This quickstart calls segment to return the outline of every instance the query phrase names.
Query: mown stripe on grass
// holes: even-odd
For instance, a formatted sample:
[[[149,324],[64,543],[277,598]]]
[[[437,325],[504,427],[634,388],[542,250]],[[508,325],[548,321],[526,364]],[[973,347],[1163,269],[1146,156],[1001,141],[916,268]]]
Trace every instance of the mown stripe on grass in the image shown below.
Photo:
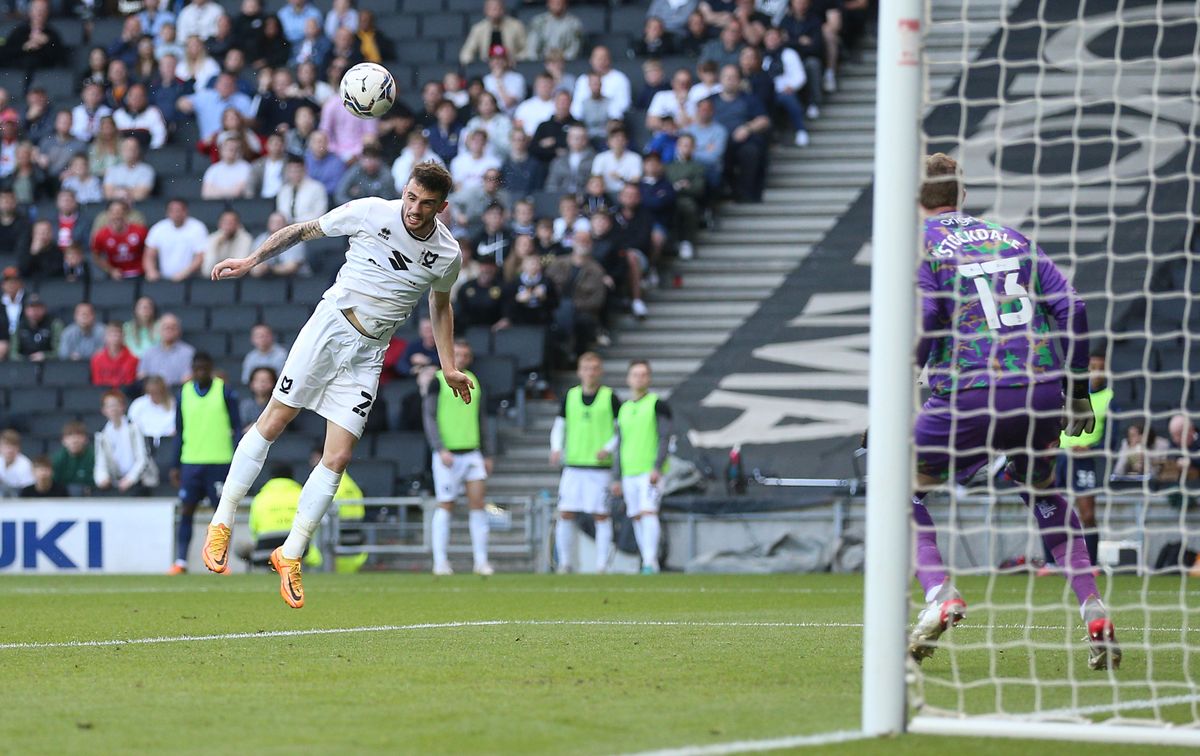
[[[728,754],[769,751],[800,747],[820,746],[865,739],[871,736],[859,731],[837,731],[810,735],[784,737],[769,739],[736,741],[703,745],[696,745],[634,753],[626,756],[722,756]]]

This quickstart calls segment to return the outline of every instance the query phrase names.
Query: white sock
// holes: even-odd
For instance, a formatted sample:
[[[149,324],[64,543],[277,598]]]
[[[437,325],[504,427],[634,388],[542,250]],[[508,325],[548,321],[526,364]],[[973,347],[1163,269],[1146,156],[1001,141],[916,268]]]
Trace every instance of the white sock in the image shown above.
[[[556,549],[559,566],[569,566],[574,548],[575,528],[574,521],[561,518],[557,521],[556,528]]]
[[[643,564],[658,569],[658,553],[660,534],[660,523],[657,513],[645,513],[641,518],[643,539],[642,552]]]
[[[643,548],[642,546],[644,538],[643,532],[642,521],[640,517],[636,517],[631,520],[633,525],[635,540],[640,555]]]
[[[487,564],[488,560],[488,546],[489,524],[486,511],[479,509],[472,509],[469,513],[469,527],[475,567]]]
[[[943,587],[940,583],[934,586],[933,586],[926,592],[925,597],[926,603],[932,603]]]
[[[435,568],[448,565],[448,548],[450,532],[451,512],[440,506],[435,509],[432,517],[431,530],[433,556]]]
[[[301,491],[296,515],[290,532],[282,547],[282,557],[289,559],[298,559],[302,557],[315,531],[331,504],[342,477],[342,473],[331,470],[319,462],[311,472]]]
[[[258,430],[254,424],[243,436],[236,449],[230,465],[230,469],[220,495],[220,500],[212,519],[211,525],[222,524],[232,529],[237,507],[260,472],[267,457],[271,444]]]
[[[608,564],[608,560],[611,549],[613,538],[613,523],[611,519],[595,520],[596,567],[598,571],[606,571]]]

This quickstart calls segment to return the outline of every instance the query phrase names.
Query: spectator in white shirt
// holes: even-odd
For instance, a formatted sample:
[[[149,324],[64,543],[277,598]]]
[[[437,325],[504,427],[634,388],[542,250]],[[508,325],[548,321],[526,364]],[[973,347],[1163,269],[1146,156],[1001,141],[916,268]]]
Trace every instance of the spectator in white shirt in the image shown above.
[[[34,484],[32,464],[29,458],[21,452],[21,436],[19,432],[9,429],[0,433],[0,496],[15,496],[23,489]]]
[[[358,11],[353,8],[350,0],[333,0],[332,7],[325,16],[324,27],[325,36],[332,40],[339,29],[344,28],[348,29],[352,32],[357,32],[359,24],[358,19]]]
[[[217,230],[209,235],[201,271],[211,271],[220,260],[248,257],[253,249],[252,238],[242,225],[238,213],[234,210],[230,209],[224,211],[219,217]]]
[[[328,212],[328,195],[324,186],[318,181],[308,176],[303,158],[296,156],[289,156],[284,171],[284,182],[276,198],[276,209],[288,223],[302,222],[315,219]]]
[[[83,142],[91,142],[98,130],[101,119],[112,114],[111,108],[104,104],[104,89],[100,84],[93,82],[84,86],[81,95],[81,103],[72,109],[72,118],[71,135]]]
[[[484,130],[487,134],[488,151],[503,161],[511,151],[511,135],[513,124],[509,116],[500,110],[495,97],[489,92],[485,91],[479,95],[476,101],[477,114],[464,125],[464,132],[468,134],[476,130]]]
[[[455,183],[455,190],[460,191],[482,186],[484,173],[489,169],[499,169],[502,163],[495,155],[487,152],[488,133],[480,128],[469,133],[466,139],[467,149],[458,153],[451,162],[450,171]]]
[[[407,145],[392,165],[392,172],[394,185],[399,188],[404,187],[407,183],[414,166],[422,162],[431,161],[444,166],[443,159],[430,149],[428,137],[421,131],[415,130],[408,136]]]
[[[207,89],[210,82],[221,73],[220,65],[208,54],[200,37],[194,35],[186,38],[184,55],[176,67],[176,75],[185,82],[192,82],[194,92],[199,93]]]
[[[670,89],[658,92],[651,98],[646,115],[646,128],[654,133],[662,128],[662,118],[671,117],[678,128],[682,129],[691,125],[695,112],[695,103],[689,100],[689,95],[693,84],[690,70],[681,67],[672,76]]]
[[[177,434],[176,419],[176,402],[162,377],[156,375],[146,376],[143,382],[143,395],[133,400],[128,409],[128,419],[154,447],[159,447],[164,439],[172,438]]]
[[[250,181],[251,165],[241,158],[241,146],[238,140],[230,138],[223,141],[219,147],[220,160],[207,168],[204,174],[201,187],[201,195],[203,199],[210,200],[233,199],[243,197],[246,193]]]
[[[606,191],[613,194],[620,192],[626,183],[637,183],[642,177],[642,157],[636,153],[628,150],[628,137],[623,126],[615,125],[610,128],[607,141],[609,149],[597,155],[592,164],[592,175],[603,177]]]
[[[115,489],[123,493],[138,490],[142,484],[151,482],[151,477],[148,473],[153,464],[150,458],[143,434],[126,416],[126,400],[123,394],[114,390],[105,394],[102,400],[101,412],[108,421],[103,428],[95,437],[95,455],[94,480],[97,488],[102,490]]]
[[[107,169],[104,174],[103,187],[105,199],[111,200],[120,199],[131,203],[143,200],[152,192],[156,176],[152,167],[141,161],[141,147],[136,137],[127,137],[122,140],[120,148],[121,162]]]
[[[621,120],[631,104],[632,98],[630,81],[625,74],[613,68],[611,55],[608,49],[602,45],[594,48],[589,60],[593,72],[601,77],[601,90],[604,96],[610,103],[610,119]],[[588,95],[587,77],[581,76],[576,80],[573,101],[579,103]],[[580,117],[573,104],[572,113],[576,118]]]
[[[168,202],[166,218],[154,224],[147,235],[144,261],[146,280],[153,281],[164,279],[179,282],[191,277],[200,270],[208,239],[208,232],[204,224],[197,219],[189,217],[187,203],[178,197]]]
[[[246,196],[250,198],[257,197],[268,199],[275,198],[282,187],[284,170],[287,156],[284,137],[278,133],[271,133],[266,140],[266,152],[263,157],[252,164],[250,179],[247,188]]]
[[[307,254],[305,242],[299,242],[278,255],[256,266],[251,270],[250,275],[256,278],[265,276],[269,274],[278,277],[287,277],[295,275],[310,275],[306,264]],[[289,223],[281,212],[272,212],[268,218],[267,223],[267,230],[254,239],[251,249],[256,249],[266,242],[271,235],[283,229]]]
[[[526,96],[526,83],[524,77],[512,70],[509,55],[502,45],[493,45],[490,51],[488,63],[490,72],[483,77],[484,89],[494,95],[503,111],[509,115]]]
[[[160,110],[149,103],[147,90],[145,84],[134,84],[128,89],[123,106],[113,114],[115,124],[126,136],[135,136],[152,149],[159,149],[165,144],[167,133],[165,121]]]
[[[513,114],[513,120],[514,126],[523,129],[530,138],[534,136],[538,126],[553,117],[555,111],[554,100],[554,80],[549,74],[542,72],[535,77],[534,84],[534,96],[521,102],[516,108]]]
[[[217,3],[210,0],[193,0],[180,11],[177,20],[177,35],[185,40],[192,36],[197,36],[202,40],[207,40],[216,35],[218,19],[225,14],[223,7]]]

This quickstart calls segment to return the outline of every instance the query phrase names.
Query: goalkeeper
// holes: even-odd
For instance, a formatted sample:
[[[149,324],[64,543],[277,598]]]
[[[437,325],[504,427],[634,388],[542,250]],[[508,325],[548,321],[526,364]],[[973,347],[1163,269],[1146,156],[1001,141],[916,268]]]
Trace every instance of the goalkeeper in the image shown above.
[[[1051,492],[1066,392],[1067,428],[1070,435],[1093,431],[1095,422],[1088,396],[1088,349],[1085,305],[1052,261],[1018,231],[961,212],[964,195],[957,162],[940,152],[925,159],[925,177],[919,199],[924,219],[924,244],[918,275],[923,326],[916,361],[927,368],[932,394],[915,420],[918,490],[912,501],[917,530],[916,571],[927,600],[910,638],[910,653],[917,662],[932,654],[934,641],[965,616],[966,605],[948,578],[936,542],[934,523],[923,501],[925,493],[951,479],[964,484],[988,461],[989,455],[1003,453],[1010,459],[1008,473],[1022,488],[1021,497],[1032,507],[1047,552],[1054,556],[1079,601],[1090,644],[1089,665],[1093,670],[1119,666],[1120,652],[1106,608],[1100,601],[1080,522],[1064,496]]]

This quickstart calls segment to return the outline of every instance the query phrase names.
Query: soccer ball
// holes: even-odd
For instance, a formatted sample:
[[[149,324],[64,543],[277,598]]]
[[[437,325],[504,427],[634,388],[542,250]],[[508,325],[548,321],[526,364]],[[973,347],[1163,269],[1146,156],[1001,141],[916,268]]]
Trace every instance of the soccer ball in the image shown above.
[[[380,118],[392,108],[396,95],[396,89],[393,77],[384,66],[368,62],[358,64],[349,69],[342,78],[340,88],[344,107],[354,116],[363,119]]]

